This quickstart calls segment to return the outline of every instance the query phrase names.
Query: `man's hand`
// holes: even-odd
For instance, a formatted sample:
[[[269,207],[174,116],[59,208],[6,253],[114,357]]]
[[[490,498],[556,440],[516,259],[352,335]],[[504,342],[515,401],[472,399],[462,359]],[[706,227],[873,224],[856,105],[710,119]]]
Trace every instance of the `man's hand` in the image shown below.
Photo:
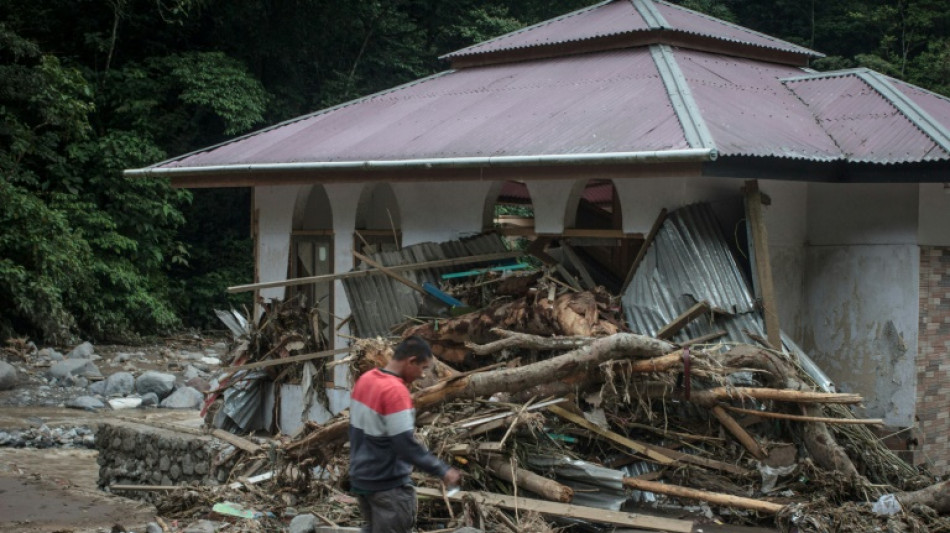
[[[461,472],[454,467],[450,467],[442,479],[443,483],[448,487],[456,487],[460,485],[461,479]]]

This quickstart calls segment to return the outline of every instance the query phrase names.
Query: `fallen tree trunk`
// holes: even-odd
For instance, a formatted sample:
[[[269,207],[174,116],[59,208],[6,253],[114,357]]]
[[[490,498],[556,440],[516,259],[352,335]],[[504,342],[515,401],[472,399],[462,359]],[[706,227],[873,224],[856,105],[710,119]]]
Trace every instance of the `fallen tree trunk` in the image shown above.
[[[563,380],[576,376],[584,376],[601,373],[600,365],[604,362],[620,358],[647,358],[660,356],[673,350],[673,345],[664,341],[636,334],[620,333],[598,339],[586,347],[549,359],[521,367],[458,376],[417,392],[414,396],[416,411],[421,412],[448,401],[465,398],[472,399],[502,392],[514,392],[525,391],[544,383]],[[349,423],[346,416],[319,428],[302,438],[293,441],[283,446],[285,452],[298,459],[319,454],[319,448],[337,444],[346,438]]]
[[[570,350],[579,348],[587,345],[594,341],[595,337],[549,337],[516,332],[495,328],[490,331],[495,334],[504,338],[500,340],[481,345],[470,343],[465,344],[475,354],[481,356],[489,355],[505,349],[561,350]]]
[[[903,507],[906,509],[915,504],[922,504],[927,506],[942,514],[950,514],[950,481],[944,481],[919,490],[911,492],[897,493],[896,497]]]
[[[507,461],[499,457],[487,459],[484,464],[491,473],[506,481],[516,484],[520,488],[526,489],[541,496],[547,500],[565,503],[570,503],[573,499],[574,489],[525,469],[515,468]]]

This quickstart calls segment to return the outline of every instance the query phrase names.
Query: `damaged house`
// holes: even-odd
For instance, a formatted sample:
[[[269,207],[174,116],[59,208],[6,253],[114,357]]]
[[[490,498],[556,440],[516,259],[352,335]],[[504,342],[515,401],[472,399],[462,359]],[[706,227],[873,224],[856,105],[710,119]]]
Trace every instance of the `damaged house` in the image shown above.
[[[447,55],[447,71],[125,174],[136,179],[168,178],[177,187],[252,187],[256,302],[293,297],[322,309],[324,335],[332,348],[346,348],[350,336],[375,337],[414,309],[397,307],[407,288],[386,295],[383,286],[340,277],[328,282],[288,283],[284,280],[350,272],[359,262],[353,252],[388,265],[506,254],[499,238],[473,237],[487,231],[532,239],[539,252],[554,244],[581,284],[604,285],[623,294],[624,315],[633,331],[657,336],[661,327],[698,304],[730,315],[737,323],[725,327],[727,339],[755,333],[775,344],[780,326],[785,347],[806,353],[835,390],[862,394],[865,416],[881,418],[916,447],[914,459],[946,474],[950,465],[950,378],[950,100],[868,69],[817,72],[807,67],[817,52],[657,0],[620,0],[604,2]],[[341,364],[328,391],[329,411],[310,414],[323,419],[347,407],[349,375]],[[739,258],[740,269],[716,258],[733,258],[726,246],[747,240],[768,250],[767,257]],[[714,333],[697,321],[677,334],[683,339]],[[516,205],[521,216],[497,216],[497,205]],[[300,425],[299,412],[281,423],[285,433]],[[737,280],[751,278],[752,294]]]

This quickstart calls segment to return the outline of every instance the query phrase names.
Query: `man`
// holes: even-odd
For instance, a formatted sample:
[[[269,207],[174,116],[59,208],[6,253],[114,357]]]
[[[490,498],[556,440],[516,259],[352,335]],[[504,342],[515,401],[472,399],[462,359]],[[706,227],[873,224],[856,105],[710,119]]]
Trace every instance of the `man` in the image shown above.
[[[458,486],[460,479],[460,472],[439,460],[414,438],[415,421],[413,403],[407,386],[423,376],[432,363],[432,354],[428,343],[420,337],[411,336],[396,346],[392,359],[385,368],[368,371],[357,380],[351,395],[350,422],[350,482],[352,491],[358,496],[361,512],[367,525],[362,528],[363,533],[397,533],[410,532],[415,524],[417,507],[415,491],[409,478],[413,466],[441,479],[448,486]]]

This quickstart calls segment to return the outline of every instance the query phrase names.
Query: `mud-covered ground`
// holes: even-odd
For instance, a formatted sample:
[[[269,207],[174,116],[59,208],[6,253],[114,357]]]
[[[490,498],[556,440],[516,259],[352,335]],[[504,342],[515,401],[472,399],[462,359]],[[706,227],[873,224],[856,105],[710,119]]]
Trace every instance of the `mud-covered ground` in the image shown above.
[[[95,364],[103,378],[59,380],[50,378],[49,369],[58,359],[50,360],[35,353],[24,358],[7,356],[2,359],[17,367],[17,385],[11,390],[0,391],[0,531],[32,533],[46,532],[81,533],[124,531],[145,532],[147,523],[155,521],[156,511],[151,505],[106,493],[97,487],[98,474],[97,453],[92,447],[92,436],[98,424],[113,418],[132,418],[200,427],[201,421],[198,409],[171,409],[156,407],[114,410],[108,406],[95,410],[66,408],[71,399],[90,394],[89,386],[117,372],[127,372],[136,377],[149,370],[175,374],[178,385],[185,383],[185,370],[191,365],[190,375],[198,374],[206,381],[212,378],[217,367],[212,359],[222,357],[227,349],[223,342],[197,339],[193,342],[179,342],[145,346],[94,346]],[[69,347],[58,352],[68,356]]]

